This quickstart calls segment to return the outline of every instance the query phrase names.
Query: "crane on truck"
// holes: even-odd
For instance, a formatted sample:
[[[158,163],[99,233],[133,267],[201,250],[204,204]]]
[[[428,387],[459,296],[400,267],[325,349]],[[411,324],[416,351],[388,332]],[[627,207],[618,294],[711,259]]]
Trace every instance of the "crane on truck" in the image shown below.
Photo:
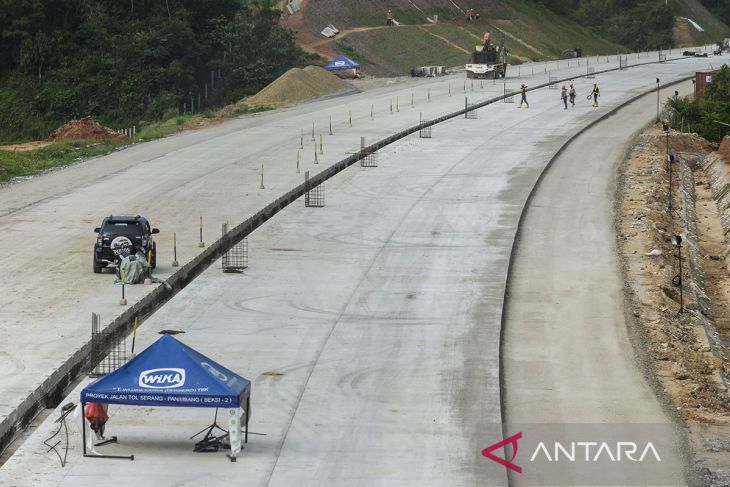
[[[505,37],[501,34],[499,45],[495,46],[491,44],[491,32],[484,33],[483,42],[482,46],[476,46],[474,51],[471,55],[471,63],[465,65],[467,78],[472,79],[496,79],[500,77],[504,78],[506,75],[507,61],[506,63],[507,50],[505,46]]]

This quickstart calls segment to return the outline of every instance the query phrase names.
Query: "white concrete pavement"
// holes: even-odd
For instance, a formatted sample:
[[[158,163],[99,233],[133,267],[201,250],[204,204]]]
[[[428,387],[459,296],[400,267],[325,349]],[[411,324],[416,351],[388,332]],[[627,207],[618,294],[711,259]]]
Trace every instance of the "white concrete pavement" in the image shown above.
[[[600,75],[604,107],[594,111],[585,102],[569,112],[560,109],[555,90],[543,90],[530,94],[530,111],[502,103],[480,110],[480,120],[458,119],[434,128],[434,140],[407,139],[381,152],[381,168],[364,171],[352,168],[327,184],[327,208],[305,210],[295,204],[251,236],[252,266],[245,276],[225,276],[212,268],[146,322],[137,343],[150,344],[157,329],[173,327],[188,330],[183,340],[254,380],[254,429],[269,436],[253,439],[237,466],[244,464],[252,485],[285,485],[295,478],[311,479],[303,484],[419,483],[471,485],[476,479],[502,485],[505,473],[478,455],[493,437],[489,427],[500,421],[497,352],[502,299],[509,253],[522,205],[543,166],[570,135],[606,110],[654,84],[655,74],[665,79],[687,74],[707,61],[689,60]],[[74,458],[66,469],[57,469],[40,441],[52,425],[47,421],[0,471],[0,480],[21,484],[29,477],[51,485],[93,483],[112,470],[120,484],[155,477],[165,484],[203,477],[212,482],[232,471],[209,457],[192,454],[185,436],[208,415],[189,410],[157,411],[118,408],[113,420],[125,440],[115,449],[133,449],[140,460],[132,464]],[[201,189],[231,183],[222,173],[242,164],[228,163],[223,169],[194,175],[199,162],[187,162]],[[149,204],[170,217],[196,215],[186,204],[188,191],[179,190],[174,211],[152,197]],[[230,204],[216,208],[218,218],[231,220],[242,212],[233,187],[219,195]],[[274,186],[299,179],[280,168]],[[577,81],[578,93],[587,93],[590,80]],[[260,375],[270,369],[285,372],[283,377]],[[346,141],[337,150],[356,147],[357,141]],[[215,152],[222,140],[203,145]],[[160,468],[161,463],[192,468]],[[194,145],[196,157],[206,152]]]
[[[361,135],[371,142],[417,122],[420,112],[427,119],[462,108],[463,100],[457,93],[462,78],[449,77],[383,88],[358,95],[303,104],[297,107],[249,116],[218,126],[132,147],[116,153],[0,189],[0,272],[5,277],[0,288],[0,418],[4,418],[48,376],[59,364],[89,339],[89,313],[100,313],[104,322],[109,322],[123,310],[117,305],[120,292],[109,275],[94,275],[89,272],[94,235],[91,230],[109,213],[145,214],[162,232],[157,240],[159,245],[158,274],[164,276],[172,272],[172,231],[178,234],[178,260],[183,264],[198,254],[198,216],[204,216],[204,240],[217,239],[222,221],[239,222],[302,180],[295,170],[301,131],[305,132],[305,150],[301,150],[301,170],[317,171],[358,148]],[[313,165],[312,121],[315,125],[315,137],[324,132],[325,154],[318,157],[320,165]],[[468,94],[474,97],[492,96],[503,88],[486,82],[482,91]],[[142,286],[127,288],[130,305],[150,290]],[[397,97],[402,101],[399,113],[389,114],[389,103]],[[265,190],[259,190],[261,165],[265,165]],[[333,136],[327,136],[330,116],[333,120]],[[415,108],[410,107],[410,93],[414,94]],[[370,106],[374,106],[374,120],[370,120]],[[349,127],[349,112],[353,114],[353,127]],[[455,95],[447,96],[450,85]]]
[[[304,148],[301,152],[302,170],[318,171],[357,149],[362,135],[370,142],[417,123],[420,114],[429,119],[463,107],[464,75],[422,80],[352,96],[302,104],[297,107],[245,117],[220,126],[144,144],[0,189],[0,272],[4,277],[0,290],[0,388],[0,418],[4,418],[62,362],[90,338],[89,319],[91,312],[101,313],[103,322],[110,322],[124,309],[118,306],[120,289],[112,284],[112,276],[89,273],[94,227],[108,214],[144,214],[160,229],[158,275],[163,277],[172,273],[172,232],[178,234],[178,260],[183,264],[198,254],[198,216],[204,217],[204,240],[217,239],[222,221],[239,222],[303,179],[295,170],[301,130],[305,132]],[[688,69],[692,65],[705,66],[706,60],[640,69],[622,75],[640,87],[646,69],[660,73]],[[477,83],[473,93],[468,82],[466,96],[475,101],[502,93],[502,86],[488,82]],[[567,62],[535,66],[559,76],[586,71],[584,66],[566,69]],[[312,121],[315,125],[315,138],[324,133],[325,149],[317,165],[313,165]],[[608,85],[604,87],[604,98],[609,104],[621,100],[626,94]],[[150,287],[127,287],[130,305],[149,291]],[[389,102],[398,96],[400,111],[389,114]],[[528,85],[547,81],[547,74],[527,78]],[[265,166],[265,190],[259,190],[261,165]],[[598,69],[617,65],[615,57],[608,62],[596,63]],[[489,108],[491,114],[510,109],[511,105]],[[558,96],[551,90],[529,98]],[[334,136],[327,136],[330,116],[333,121]],[[652,56],[639,56],[631,62],[644,62]],[[370,120],[370,106],[375,106],[374,120]],[[353,127],[349,127],[349,112],[353,114]],[[507,80],[516,89],[519,80]],[[410,95],[414,94],[414,108],[410,108]]]
[[[641,431],[645,424],[672,424],[673,418],[667,415],[647,380],[630,341],[624,298],[624,290],[615,238],[613,207],[618,169],[636,132],[655,119],[656,96],[648,95],[631,104],[579,136],[557,157],[537,188],[534,197],[526,208],[519,241],[514,252],[505,311],[503,357],[503,399],[505,419],[510,423],[589,423],[634,424],[634,430]],[[657,484],[666,485],[666,477],[682,484],[685,454],[680,440],[664,460],[663,480],[653,479]],[[692,93],[693,83],[687,82],[675,88],[683,95]],[[646,430],[654,435],[658,428],[652,427]]]

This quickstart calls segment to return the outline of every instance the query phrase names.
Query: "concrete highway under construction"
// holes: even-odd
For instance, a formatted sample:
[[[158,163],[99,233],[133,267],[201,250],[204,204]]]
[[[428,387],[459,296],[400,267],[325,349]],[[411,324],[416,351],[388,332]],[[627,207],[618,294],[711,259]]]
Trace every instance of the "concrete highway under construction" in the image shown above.
[[[657,100],[692,91],[690,76],[728,58],[684,58],[675,50],[660,64],[656,52],[628,56],[629,68],[620,70],[617,57],[589,58],[596,79],[587,79],[585,59],[522,66],[508,70],[506,80],[464,81],[464,73],[401,82],[363,92],[239,118],[221,125],[143,144],[0,188],[0,289],[0,418],[5,429],[23,423],[32,398],[49,405],[38,424],[0,469],[0,486],[216,485],[287,486],[293,485],[502,486],[517,482],[508,468],[483,456],[482,450],[503,439],[502,423],[672,423],[635,360],[628,336],[611,209],[617,166],[634,134],[657,118]],[[498,96],[525,83],[532,89],[549,79],[575,79],[577,106],[564,111],[558,90],[545,87],[527,92],[530,109],[516,109],[520,96],[477,108],[475,118],[459,115],[432,126],[430,139],[413,133],[378,149],[376,167],[350,166],[324,182],[322,207],[307,207],[300,197],[248,234],[248,268],[240,273],[223,273],[218,260],[141,322],[135,340],[137,353],[155,341],[162,329],[184,331],[177,338],[252,381],[250,439],[235,463],[222,453],[194,454],[191,436],[213,420],[213,409],[110,406],[107,433],[119,441],[96,449],[107,455],[134,455],[134,461],[81,456],[81,434],[69,416],[67,454],[64,431],[52,440],[65,463],[43,442],[55,432],[63,404],[79,401],[79,391],[93,379],[74,380],[59,398],[44,397],[49,378],[72,370],[76,354],[90,339],[90,315],[97,312],[105,326],[125,311],[112,273],[92,274],[93,229],[107,214],[144,214],[159,229],[157,277],[171,277],[173,231],[181,266],[199,255],[199,216],[206,248],[219,238],[224,221],[232,228],[303,182],[305,171],[313,176],[359,151],[363,136],[367,146],[426,120],[432,120]],[[150,294],[158,285],[126,286],[129,307]],[[678,441],[670,470],[680,486],[685,455]],[[586,99],[594,81],[601,87],[600,108]]]

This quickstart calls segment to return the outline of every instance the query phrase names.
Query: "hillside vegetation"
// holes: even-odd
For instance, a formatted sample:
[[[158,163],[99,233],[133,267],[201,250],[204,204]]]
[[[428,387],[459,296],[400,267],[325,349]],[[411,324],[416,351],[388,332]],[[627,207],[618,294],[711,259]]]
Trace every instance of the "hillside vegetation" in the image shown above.
[[[563,50],[580,46],[585,55],[605,54],[714,41],[730,35],[727,25],[713,15],[728,19],[729,0],[469,0],[301,0],[302,9],[293,16],[276,9],[272,0],[0,0],[0,145],[46,138],[52,130],[69,120],[91,115],[108,127],[119,128],[135,125],[148,131],[156,122],[184,124],[182,117],[215,109],[253,94],[290,69],[323,61],[306,53],[299,47],[327,58],[341,52],[361,62],[369,75],[406,75],[412,67],[426,65],[463,66],[485,31],[491,31],[496,42],[504,34],[511,63],[557,58]],[[318,33],[331,22],[342,31],[335,39],[326,39]],[[385,27],[385,12],[391,8],[401,26]],[[476,9],[482,17],[474,22],[465,20],[467,7]],[[287,0],[276,3],[282,9]]]
[[[730,3],[726,0],[701,0],[702,5],[705,7],[716,16],[718,20],[722,22],[726,25],[730,25]]]
[[[676,25],[680,26],[686,44],[715,41],[728,31],[727,26],[717,19],[697,0],[541,0],[475,0],[467,2],[459,0],[376,0],[365,2],[354,0],[303,0],[300,23],[292,21],[290,26],[308,30],[306,35],[297,35],[300,40],[310,36],[320,41],[312,43],[325,57],[341,51],[363,64],[367,73],[378,75],[404,75],[414,66],[435,64],[450,66],[464,64],[485,31],[491,31],[498,40],[501,33],[505,35],[511,63],[557,58],[564,49],[580,47],[586,55],[666,48],[674,45]],[[329,43],[320,40],[319,30],[331,23],[341,30],[341,34]],[[391,8],[400,27],[385,27],[385,12]],[[481,15],[478,21],[466,21],[465,11],[473,7]],[[697,31],[684,17],[689,17],[704,28],[704,32]],[[429,22],[437,15],[438,23]]]
[[[305,0],[301,14],[304,27],[314,34],[331,22],[344,33],[332,41],[335,51],[345,53],[361,63],[369,74],[388,76],[407,74],[411,67],[423,65],[438,65],[453,66],[466,64],[475,45],[480,44],[484,32],[491,31],[497,40],[504,33],[510,54],[508,61],[512,63],[557,58],[564,49],[580,47],[588,54],[626,52],[627,48],[597,35],[590,30],[540,4],[518,0],[475,0],[467,4],[448,0],[398,0],[362,2],[355,0]],[[385,11],[392,9],[395,17],[401,25],[396,28],[385,28]],[[478,21],[466,21],[465,14],[466,8],[473,8],[481,14]],[[426,19],[438,15],[438,23],[434,24]]]
[[[730,121],[730,67],[723,65],[719,71],[714,75],[712,83],[708,84],[703,98],[699,100],[693,100],[686,98],[673,97],[668,100],[668,104],[673,112],[673,127],[697,133],[707,140],[719,143],[728,132],[727,125]]]
[[[271,8],[267,2],[232,0],[85,0],[0,0],[0,144],[47,137],[52,130],[68,120],[91,114],[109,127],[128,127],[143,120],[152,121],[168,118],[194,106],[196,110],[229,102],[254,93],[293,66],[302,65],[303,53],[296,45],[292,34],[279,26],[280,11]]]

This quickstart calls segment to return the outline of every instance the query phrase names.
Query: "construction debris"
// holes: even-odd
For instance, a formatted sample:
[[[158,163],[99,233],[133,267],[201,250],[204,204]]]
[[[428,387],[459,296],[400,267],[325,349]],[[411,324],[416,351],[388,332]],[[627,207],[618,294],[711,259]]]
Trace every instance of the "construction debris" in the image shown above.
[[[332,24],[331,23],[321,31],[321,33],[324,37],[331,38],[335,37],[340,31]]]
[[[54,142],[65,140],[104,140],[108,139],[114,142],[122,142],[128,139],[126,136],[118,133],[109,128],[102,125],[95,121],[90,115],[77,120],[73,120],[61,126],[49,136],[48,140]]]
[[[102,125],[95,121],[90,115],[77,120],[73,120],[63,125],[56,130],[45,140],[0,146],[0,150],[23,152],[45,147],[53,143],[69,140],[107,140],[117,143],[125,141],[129,139],[123,134],[118,133],[109,128]]]
[[[672,131],[669,135],[670,149],[675,156],[672,191],[674,206],[669,208],[669,176],[666,155],[666,135],[655,125],[640,135],[622,168],[616,207],[618,242],[631,309],[637,320],[629,326],[636,332],[634,345],[643,353],[660,389],[687,426],[687,436],[692,449],[695,472],[707,479],[706,485],[727,485],[725,478],[730,478],[726,457],[715,455],[716,448],[708,448],[708,440],[726,433],[730,427],[730,401],[726,379],[730,373],[723,343],[730,335],[726,317],[730,308],[730,279],[724,261],[716,261],[711,257],[721,255],[724,243],[720,217],[714,196],[716,189],[695,184],[695,177],[703,182],[712,179],[707,161],[718,157],[713,146],[699,136]],[[672,234],[685,238],[681,254],[671,241]]]

